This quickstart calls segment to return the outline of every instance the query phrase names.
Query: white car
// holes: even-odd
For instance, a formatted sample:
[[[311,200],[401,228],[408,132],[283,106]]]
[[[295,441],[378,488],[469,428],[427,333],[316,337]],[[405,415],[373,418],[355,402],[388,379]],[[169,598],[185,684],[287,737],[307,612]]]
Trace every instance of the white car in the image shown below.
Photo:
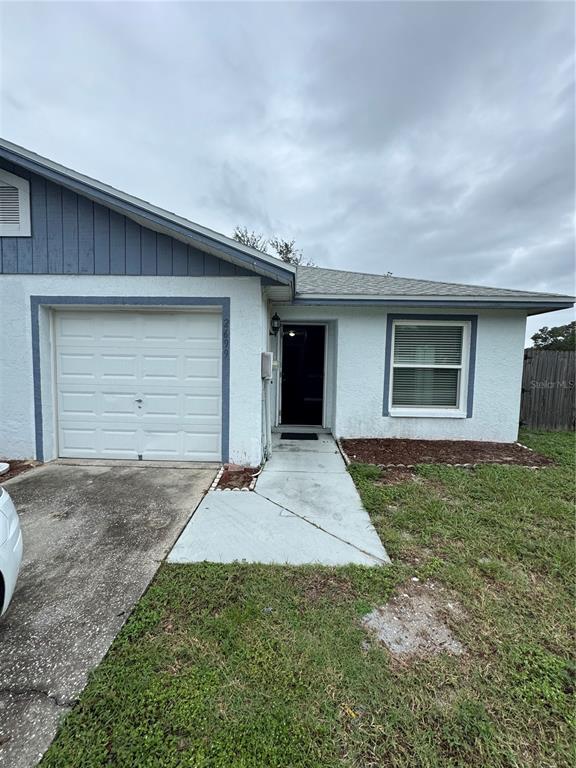
[[[0,616],[6,611],[13,594],[22,558],[23,546],[19,520],[15,507],[9,494],[5,489],[0,487]]]

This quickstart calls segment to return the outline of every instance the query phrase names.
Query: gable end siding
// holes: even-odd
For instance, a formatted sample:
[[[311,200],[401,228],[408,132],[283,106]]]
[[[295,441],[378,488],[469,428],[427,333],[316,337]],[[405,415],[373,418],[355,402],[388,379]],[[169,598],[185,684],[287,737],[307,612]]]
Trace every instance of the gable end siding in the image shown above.
[[[142,226],[130,219],[63,187],[4,160],[0,160],[0,167],[29,181],[31,201],[31,237],[0,237],[0,273],[7,274],[159,275],[164,276],[195,276],[199,277],[238,276],[254,277],[254,273],[218,258],[180,241]]]

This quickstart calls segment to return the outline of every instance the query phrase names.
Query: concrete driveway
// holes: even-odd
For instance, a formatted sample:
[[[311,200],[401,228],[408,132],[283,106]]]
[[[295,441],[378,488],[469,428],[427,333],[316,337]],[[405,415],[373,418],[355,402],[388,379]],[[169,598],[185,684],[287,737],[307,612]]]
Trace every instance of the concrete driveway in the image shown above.
[[[11,607],[0,621],[0,765],[21,768],[35,765],[54,737],[60,717],[69,710],[86,684],[88,673],[100,662],[137,600],[141,596],[214,477],[217,468],[177,468],[169,466],[49,465],[22,475],[5,484],[20,514],[24,543],[24,562]]]

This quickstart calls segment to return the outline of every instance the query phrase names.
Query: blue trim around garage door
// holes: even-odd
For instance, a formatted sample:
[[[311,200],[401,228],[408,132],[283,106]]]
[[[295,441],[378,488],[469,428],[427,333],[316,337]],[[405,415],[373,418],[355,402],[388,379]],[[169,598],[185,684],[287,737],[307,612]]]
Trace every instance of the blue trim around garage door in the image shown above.
[[[389,407],[389,394],[391,370],[392,340],[392,325],[395,320],[453,320],[470,322],[470,342],[468,376],[467,407],[466,418],[471,418],[473,414],[474,386],[476,356],[478,315],[442,314],[388,314],[386,332],[384,387],[383,416],[390,416]]]
[[[229,458],[230,377],[230,297],[129,297],[107,296],[30,296],[31,312],[35,429],[36,457],[38,461],[44,461],[41,378],[40,339],[39,312],[41,306],[52,307],[76,305],[81,306],[89,305],[106,307],[113,306],[123,306],[144,307],[148,306],[183,307],[205,306],[210,307],[221,307],[222,313],[222,427],[221,436],[222,462],[227,462]]]

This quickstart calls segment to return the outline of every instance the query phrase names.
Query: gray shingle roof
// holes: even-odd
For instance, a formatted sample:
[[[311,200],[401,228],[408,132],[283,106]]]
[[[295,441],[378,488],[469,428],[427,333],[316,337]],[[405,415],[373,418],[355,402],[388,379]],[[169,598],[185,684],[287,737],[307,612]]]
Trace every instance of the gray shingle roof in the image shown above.
[[[501,299],[524,299],[543,300],[548,299],[571,301],[572,297],[537,292],[432,281],[355,272],[306,266],[298,266],[296,278],[296,295],[304,297],[312,295],[333,296],[334,298],[350,296],[361,297],[440,297],[463,298],[472,297]]]

